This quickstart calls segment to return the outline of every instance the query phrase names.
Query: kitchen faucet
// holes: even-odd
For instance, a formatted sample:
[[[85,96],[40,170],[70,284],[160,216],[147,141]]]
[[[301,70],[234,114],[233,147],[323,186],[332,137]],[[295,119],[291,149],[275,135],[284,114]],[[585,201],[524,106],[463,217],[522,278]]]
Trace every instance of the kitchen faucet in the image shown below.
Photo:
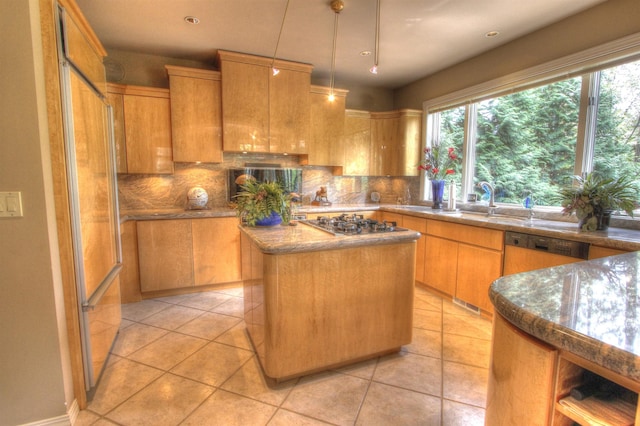
[[[489,204],[489,208],[488,215],[493,215],[497,206],[495,204],[495,190],[493,186],[489,182],[483,181],[476,185],[486,191],[488,190],[490,197]]]

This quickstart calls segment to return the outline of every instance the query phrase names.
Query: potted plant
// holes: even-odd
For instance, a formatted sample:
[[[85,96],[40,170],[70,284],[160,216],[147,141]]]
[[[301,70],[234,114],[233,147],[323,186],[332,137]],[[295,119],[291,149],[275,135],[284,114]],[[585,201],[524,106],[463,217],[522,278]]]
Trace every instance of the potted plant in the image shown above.
[[[254,179],[248,179],[240,186],[242,191],[235,196],[236,200],[236,204],[237,216],[241,218],[243,222],[251,226],[270,226],[279,224],[283,222],[288,223],[290,214],[290,196],[286,194],[282,186],[277,182],[258,182]]]
[[[611,213],[616,210],[622,210],[633,218],[633,211],[637,203],[637,189],[633,180],[627,177],[613,178],[603,177],[596,173],[592,172],[583,177],[574,175],[575,185],[565,187],[560,190],[559,195],[563,214],[571,215],[575,213],[579,221],[579,225],[582,231],[604,230],[608,229]]]

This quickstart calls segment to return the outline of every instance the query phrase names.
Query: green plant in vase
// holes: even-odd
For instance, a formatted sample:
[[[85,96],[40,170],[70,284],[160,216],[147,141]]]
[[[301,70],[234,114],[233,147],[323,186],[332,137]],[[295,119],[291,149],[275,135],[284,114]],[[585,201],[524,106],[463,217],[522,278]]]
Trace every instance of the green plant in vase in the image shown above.
[[[241,218],[245,223],[251,226],[261,226],[276,225],[283,222],[288,223],[290,219],[290,196],[286,194],[282,186],[277,182],[258,182],[254,179],[248,179],[240,186],[242,190],[235,196],[237,216]]]
[[[610,216],[613,211],[620,210],[625,212],[632,217],[637,204],[637,190],[635,182],[627,177],[613,178],[603,177],[593,172],[584,176],[573,176],[576,184],[562,188],[559,193],[560,204],[563,208],[562,213],[569,215],[575,213],[582,231],[604,230],[608,228]]]
[[[445,177],[454,174],[457,167],[462,159],[455,153],[455,149],[451,147],[446,148],[439,143],[424,149],[424,159],[418,167],[419,170],[424,170],[427,177],[431,182],[432,187],[433,205],[433,209],[441,209],[445,182]]]

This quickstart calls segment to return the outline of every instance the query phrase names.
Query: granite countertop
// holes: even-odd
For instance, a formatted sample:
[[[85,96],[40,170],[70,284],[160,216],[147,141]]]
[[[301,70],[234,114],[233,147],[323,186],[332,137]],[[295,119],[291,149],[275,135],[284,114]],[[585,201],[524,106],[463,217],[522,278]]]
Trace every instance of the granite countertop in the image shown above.
[[[640,252],[620,255],[506,276],[495,281],[490,288],[490,298],[497,312],[521,330],[553,346],[570,352],[614,372],[640,382]]]
[[[371,204],[343,204],[327,206],[316,206],[304,205],[298,211],[314,218],[314,215],[329,214],[349,211],[353,212],[364,211],[381,210],[419,217],[494,229],[527,233],[543,236],[575,240],[617,249],[631,251],[640,250],[640,230],[611,227],[606,231],[586,232],[581,232],[575,222],[554,220],[538,219],[528,222],[525,218],[512,215],[498,214],[489,217],[485,212],[467,211],[445,212],[441,210],[434,210],[430,207],[415,205]],[[167,209],[161,210],[130,210],[121,212],[121,222],[132,220],[193,219],[200,218],[235,217],[235,210],[228,207],[216,207],[204,210]]]
[[[299,222],[296,226],[282,225],[271,227],[256,227],[240,226],[241,231],[251,238],[262,252],[270,254],[278,254],[340,249],[344,248],[361,247],[384,244],[391,244],[408,242],[417,240],[421,234],[411,230],[394,232],[361,234],[356,236],[352,235],[334,235]]]

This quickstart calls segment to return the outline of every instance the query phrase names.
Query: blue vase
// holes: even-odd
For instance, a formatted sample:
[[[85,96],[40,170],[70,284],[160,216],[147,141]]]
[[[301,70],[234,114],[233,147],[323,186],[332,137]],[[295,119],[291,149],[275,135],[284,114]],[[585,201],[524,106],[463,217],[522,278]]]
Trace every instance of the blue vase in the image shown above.
[[[445,184],[445,180],[432,180],[431,183],[432,187],[433,209],[443,209],[443,197]]]
[[[256,226],[273,226],[278,225],[282,223],[282,217],[276,212],[272,211],[270,216],[266,217],[262,219],[256,220]]]

